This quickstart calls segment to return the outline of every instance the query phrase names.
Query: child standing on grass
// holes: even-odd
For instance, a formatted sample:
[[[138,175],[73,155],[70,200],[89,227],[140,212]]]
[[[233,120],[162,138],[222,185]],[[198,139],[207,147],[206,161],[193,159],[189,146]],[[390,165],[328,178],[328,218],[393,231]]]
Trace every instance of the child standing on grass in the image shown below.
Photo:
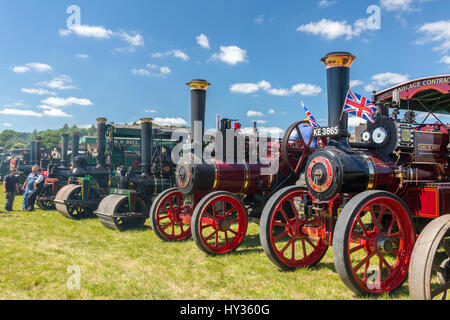
[[[16,175],[16,170],[12,169],[9,174],[5,177],[3,185],[3,190],[5,194],[6,199],[5,200],[5,211],[10,212],[13,210],[13,206],[15,197],[15,195],[19,193],[18,179]]]

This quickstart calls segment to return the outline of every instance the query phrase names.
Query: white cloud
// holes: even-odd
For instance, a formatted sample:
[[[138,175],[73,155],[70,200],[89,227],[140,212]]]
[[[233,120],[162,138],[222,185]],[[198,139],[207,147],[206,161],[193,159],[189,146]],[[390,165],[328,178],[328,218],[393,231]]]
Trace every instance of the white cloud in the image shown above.
[[[59,33],[62,36],[67,36],[73,33],[74,34],[81,37],[87,37],[99,39],[107,39],[111,38],[114,34],[114,32],[102,26],[77,25],[73,25],[70,29],[60,30]]]
[[[77,125],[78,128],[83,129],[88,129],[92,127],[94,125],[92,124],[88,124],[84,125]]]
[[[398,74],[399,73],[385,72],[387,73],[382,73],[372,76],[372,81],[371,83],[366,85],[364,89],[368,92],[377,91],[381,89],[386,89],[389,87],[403,83],[408,81],[410,76],[406,75]]]
[[[202,34],[200,34],[200,35],[196,37],[197,44],[201,47],[206,49],[210,49],[210,43],[209,39],[206,35]]]
[[[261,112],[250,110],[247,113],[247,117],[261,117],[265,115]]]
[[[7,108],[0,111],[0,114],[9,115],[21,116],[36,117],[42,117],[43,115],[34,111],[30,110],[15,109],[11,109]]]
[[[360,19],[355,21],[353,25],[348,24],[345,20],[343,21],[334,21],[323,18],[322,20],[299,26],[296,30],[298,31],[320,36],[324,38],[329,40],[333,40],[343,36],[345,36],[347,40],[349,40],[356,36],[360,36],[363,31],[367,30],[367,23],[366,19]]]
[[[190,58],[187,54],[180,50],[176,49],[175,50],[171,50],[167,52],[163,53],[158,52],[151,55],[152,58],[162,58],[166,56],[170,56],[181,59],[184,61],[188,61]]]
[[[388,11],[411,11],[412,9],[411,4],[412,6],[413,0],[381,0],[380,5],[381,3],[382,8]]]
[[[150,76],[150,71],[149,71],[145,69],[135,69],[137,68],[133,69],[132,68],[131,73],[133,73],[134,75],[145,76]]]
[[[450,50],[450,20],[442,20],[435,22],[431,23],[427,23],[420,27],[417,32],[425,35],[424,37],[416,41],[417,44],[423,44],[427,43],[432,42],[438,43],[438,45],[433,48],[433,50],[445,53]]]
[[[67,107],[73,105],[87,106],[91,106],[92,102],[88,99],[71,97],[67,98],[54,97],[50,97],[40,101],[44,104],[47,105],[54,107]]]
[[[160,74],[163,75],[167,75],[171,73],[172,72],[170,68],[166,66],[161,66],[159,70],[160,70]]]
[[[157,113],[157,110],[153,109],[149,109],[149,110],[144,111],[147,113]]]
[[[63,90],[76,89],[76,87],[72,85],[72,78],[66,75],[62,75],[58,77],[55,77],[51,80],[42,82],[37,84],[38,86],[45,87],[53,89]]]
[[[150,56],[153,58],[162,58],[164,55],[162,53],[156,52],[158,53],[154,53]]]
[[[316,85],[300,83],[292,86],[290,89],[280,88],[272,88],[272,84],[264,80],[257,83],[240,83],[234,84],[230,86],[230,92],[234,93],[249,94],[255,93],[262,90],[271,95],[278,96],[289,96],[298,93],[304,96],[315,96],[321,93],[322,89]]]
[[[187,123],[184,119],[180,118],[155,118],[153,121],[155,124],[163,126],[186,126],[187,124]]]
[[[319,6],[325,8],[330,6],[336,3],[334,2],[336,1],[329,0],[320,0],[318,3]]]
[[[27,89],[29,88],[22,88],[21,91],[28,94],[45,95],[56,95],[56,93],[48,91],[48,90],[40,88],[39,89],[33,88]]]
[[[260,15],[254,19],[254,22],[258,24],[260,24],[264,23],[265,17],[264,19],[264,14],[262,14]]]
[[[352,88],[360,86],[363,84],[363,81],[359,80],[351,80],[350,83],[350,88]]]
[[[86,54],[85,54],[77,53],[79,54],[75,54],[74,57],[78,59],[87,59],[90,57]]]
[[[12,127],[12,124],[5,122],[3,124],[4,127]]]
[[[268,112],[268,114],[275,114],[275,110],[273,109],[269,109]]]
[[[126,32],[122,30],[116,34],[120,39],[127,43],[128,43],[129,46],[125,48],[115,48],[114,51],[117,52],[135,52],[137,46],[138,47],[143,47],[144,45],[144,39],[142,35],[136,32],[133,32],[133,35],[131,35]]]
[[[226,63],[230,65],[235,65],[239,63],[248,62],[247,55],[247,51],[238,47],[239,46],[221,46],[220,48],[220,52],[216,53],[215,52],[211,58],[213,60],[219,60]]]
[[[438,62],[443,63],[450,65],[450,56],[445,56]]]
[[[13,72],[18,73],[25,73],[30,71],[34,71],[40,73],[48,72],[52,70],[52,67],[47,64],[32,62],[33,63],[29,63],[24,66],[17,66],[13,67]]]
[[[74,117],[71,115],[66,113],[59,109],[54,108],[50,108],[43,111],[43,113],[45,116],[54,117],[62,117],[69,118]]]
[[[357,117],[350,117],[348,120],[348,127],[351,128],[355,128],[359,126],[360,124],[364,124],[368,122],[367,121]]]

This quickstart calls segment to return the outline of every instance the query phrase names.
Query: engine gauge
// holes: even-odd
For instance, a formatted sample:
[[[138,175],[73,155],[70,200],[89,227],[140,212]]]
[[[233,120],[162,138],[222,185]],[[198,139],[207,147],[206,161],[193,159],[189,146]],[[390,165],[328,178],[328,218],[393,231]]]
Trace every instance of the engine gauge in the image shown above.
[[[387,137],[387,132],[384,128],[380,127],[376,129],[375,129],[372,136],[373,141],[377,144],[382,144],[386,141]]]
[[[363,133],[362,136],[362,140],[364,143],[368,143],[370,141],[371,137],[371,136],[370,132],[367,131]]]

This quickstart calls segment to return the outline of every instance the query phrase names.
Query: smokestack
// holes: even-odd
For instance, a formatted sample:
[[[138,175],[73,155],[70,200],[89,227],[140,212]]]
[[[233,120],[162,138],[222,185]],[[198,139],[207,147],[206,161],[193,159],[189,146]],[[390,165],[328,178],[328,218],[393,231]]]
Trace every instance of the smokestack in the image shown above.
[[[151,175],[152,156],[153,152],[152,147],[153,149],[152,132],[152,125],[153,119],[147,118],[143,118],[141,121],[141,162],[142,170],[144,175]]]
[[[74,160],[77,156],[78,158],[79,151],[79,147],[80,133],[78,132],[73,132],[72,135],[72,165],[74,162]]]
[[[103,118],[98,118],[97,121],[97,154],[98,152],[97,159],[97,167],[106,167],[106,160],[105,156],[106,148],[106,125],[107,119]]]
[[[62,134],[62,138],[61,157],[61,162],[64,167],[66,167],[68,164],[68,151],[69,135],[67,134]]]
[[[35,164],[36,166],[40,166],[41,158],[41,154],[42,138],[40,137],[36,137],[35,142]]]
[[[346,52],[333,52],[326,55],[321,61],[326,65],[327,73],[328,103],[329,126],[339,126],[342,133],[341,137],[339,137],[337,143],[348,147],[348,114],[342,114],[342,111],[350,85],[350,68],[352,64],[356,59],[356,57]]]
[[[211,84],[204,80],[195,79],[186,84],[191,88],[191,139],[193,140],[194,144],[198,144],[202,145],[203,141],[205,122],[206,95],[207,89]],[[201,122],[201,132],[195,132],[195,122]]]
[[[35,164],[36,149],[36,145],[35,141],[32,141],[30,147],[30,164],[33,165]]]

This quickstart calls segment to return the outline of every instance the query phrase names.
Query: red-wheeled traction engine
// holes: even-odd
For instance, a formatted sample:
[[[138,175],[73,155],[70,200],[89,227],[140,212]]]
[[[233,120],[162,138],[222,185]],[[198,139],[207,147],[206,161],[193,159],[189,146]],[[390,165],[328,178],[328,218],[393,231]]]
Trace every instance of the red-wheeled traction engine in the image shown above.
[[[208,254],[220,254],[233,251],[240,245],[247,231],[248,217],[259,219],[265,202],[269,196],[280,188],[295,182],[294,177],[285,166],[279,168],[278,173],[262,175],[261,170],[270,168],[273,157],[272,152],[276,153],[272,146],[279,143],[279,139],[267,143],[268,154],[265,161],[261,161],[259,152],[252,151],[251,144],[255,146],[261,142],[261,136],[255,134],[245,141],[235,136],[231,138],[225,134],[229,131],[238,133],[241,125],[237,122],[232,130],[232,124],[234,120],[222,119],[221,126],[216,135],[215,146],[216,153],[211,162],[202,161],[189,163],[181,161],[178,165],[176,171],[176,178],[177,188],[164,191],[154,200],[150,213],[151,227],[158,237],[166,241],[177,241],[184,240],[192,236],[195,242],[200,249]],[[206,97],[206,91],[210,84],[203,80],[194,80],[188,83],[191,90],[191,111],[192,145],[204,147],[204,128]],[[231,142],[235,152],[239,143],[244,146],[245,152],[236,152],[232,161],[221,161],[219,154],[226,155],[226,148]],[[218,146],[219,136],[223,137],[222,146]],[[196,126],[201,121],[202,126]]]
[[[448,126],[439,121],[431,125],[425,123],[428,117],[437,113],[450,113],[450,75],[418,80],[375,94],[373,99],[378,108],[375,121],[356,129],[358,142],[349,143],[347,115],[342,112],[349,87],[350,67],[356,58],[349,53],[334,52],[322,59],[327,69],[329,127],[314,129],[308,144],[302,139],[299,129],[304,122],[295,123],[286,133],[282,143],[282,153],[289,156],[281,159],[287,163],[298,160],[294,170],[301,177],[296,184],[279,191],[270,198],[263,211],[260,224],[260,239],[265,252],[272,262],[283,269],[293,269],[313,266],[320,262],[328,248],[332,244],[335,267],[344,284],[357,294],[363,295],[389,292],[401,286],[406,278],[417,234],[433,219],[450,213],[450,200],[449,135]],[[448,289],[449,265],[447,245],[445,262],[438,270]],[[327,146],[316,150],[310,150],[309,143],[316,138],[327,139]],[[421,111],[428,115],[422,123],[417,123],[415,111]],[[400,110],[404,110],[404,119],[399,119]],[[419,256],[418,260],[427,258]]]

